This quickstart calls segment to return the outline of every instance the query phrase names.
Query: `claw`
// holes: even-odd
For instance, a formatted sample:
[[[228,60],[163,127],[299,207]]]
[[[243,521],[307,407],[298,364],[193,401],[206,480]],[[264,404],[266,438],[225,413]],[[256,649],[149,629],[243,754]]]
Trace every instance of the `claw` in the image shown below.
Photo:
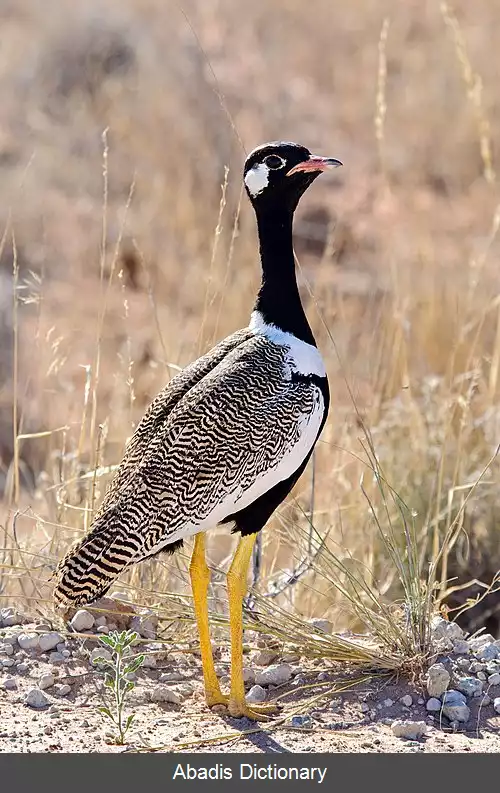
[[[228,709],[231,716],[235,718],[241,718],[245,717],[257,721],[272,721],[272,716],[278,713],[280,709],[278,705],[254,705],[250,706],[246,701],[241,702],[230,700],[228,704]]]

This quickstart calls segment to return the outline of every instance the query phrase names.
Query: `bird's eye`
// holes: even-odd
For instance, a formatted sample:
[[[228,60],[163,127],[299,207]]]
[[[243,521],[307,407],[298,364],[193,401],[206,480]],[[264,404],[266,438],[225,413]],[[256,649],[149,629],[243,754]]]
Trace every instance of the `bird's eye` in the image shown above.
[[[274,170],[282,168],[285,164],[285,160],[280,157],[281,156],[275,155],[269,155],[265,157],[264,162],[270,170]]]

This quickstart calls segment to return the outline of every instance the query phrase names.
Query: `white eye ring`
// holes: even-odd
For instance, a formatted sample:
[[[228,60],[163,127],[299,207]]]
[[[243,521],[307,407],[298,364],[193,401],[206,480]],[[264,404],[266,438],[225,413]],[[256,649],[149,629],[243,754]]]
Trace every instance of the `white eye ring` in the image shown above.
[[[282,168],[286,165],[286,161],[278,155],[274,154],[270,154],[264,158],[263,163],[271,170],[277,170]]]

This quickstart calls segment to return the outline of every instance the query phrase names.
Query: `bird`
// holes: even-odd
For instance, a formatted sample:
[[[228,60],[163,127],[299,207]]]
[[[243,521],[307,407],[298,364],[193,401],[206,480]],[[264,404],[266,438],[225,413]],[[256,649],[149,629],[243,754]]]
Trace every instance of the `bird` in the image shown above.
[[[261,281],[248,326],[236,331],[215,345],[211,350],[176,374],[153,400],[127,444],[122,461],[86,534],[60,561],[55,572],[54,600],[58,606],[78,606],[90,603],[105,594],[119,574],[128,567],[164,551],[175,552],[194,534],[194,545],[189,570],[198,634],[207,707],[223,704],[231,717],[266,721],[272,718],[278,708],[273,705],[259,705],[246,702],[243,675],[243,607],[249,566],[256,537],[304,471],[327,418],[330,398],[326,369],[303,308],[296,278],[292,228],[294,212],[302,195],[322,172],[342,165],[341,160],[312,154],[306,147],[293,142],[275,141],[256,147],[246,158],[243,173],[244,186],[256,216],[261,268]],[[205,531],[224,524],[240,537],[227,574],[231,660],[230,692],[224,695],[214,668],[207,601],[210,576],[205,550]]]

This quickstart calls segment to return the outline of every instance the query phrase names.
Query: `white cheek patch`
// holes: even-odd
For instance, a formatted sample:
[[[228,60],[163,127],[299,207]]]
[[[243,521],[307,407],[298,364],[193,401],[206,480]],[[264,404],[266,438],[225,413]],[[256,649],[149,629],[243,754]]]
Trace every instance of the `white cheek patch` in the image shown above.
[[[247,188],[251,196],[254,197],[261,193],[267,186],[269,181],[269,167],[263,163],[261,163],[254,166],[246,175],[244,180]]]

